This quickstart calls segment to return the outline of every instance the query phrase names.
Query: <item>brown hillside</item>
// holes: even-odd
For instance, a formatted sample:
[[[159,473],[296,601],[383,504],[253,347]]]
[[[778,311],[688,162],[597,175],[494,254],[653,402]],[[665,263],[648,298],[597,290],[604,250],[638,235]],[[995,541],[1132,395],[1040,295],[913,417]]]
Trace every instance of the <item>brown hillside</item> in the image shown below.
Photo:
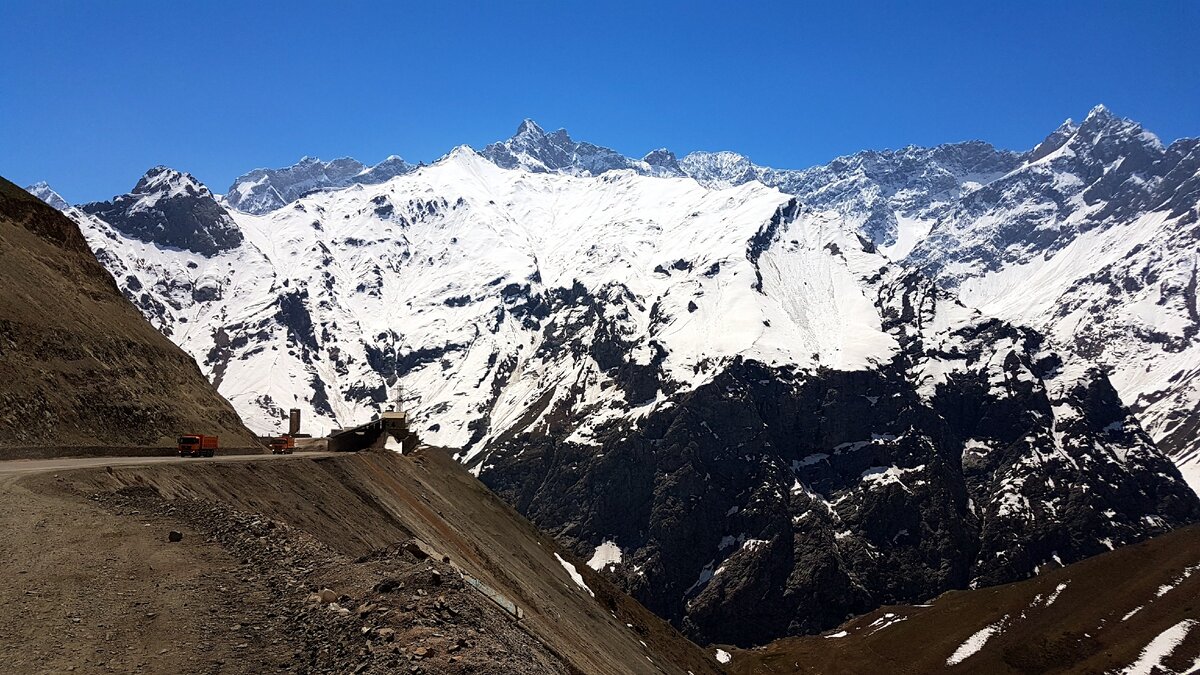
[[[351,672],[361,660],[366,673],[524,673],[716,675],[720,669],[715,659],[559,546],[484,487],[444,450],[426,448],[404,455],[380,449],[333,456],[175,462],[93,468],[40,477],[39,495],[84,494],[96,504],[128,498],[118,509],[141,520],[147,513],[184,515],[184,542],[205,541],[233,521],[232,532],[244,542],[235,555],[252,563],[248,572],[221,577],[221,583],[233,586],[248,575],[267,579],[284,592],[270,604],[273,617],[294,617],[279,629],[288,638],[264,651],[282,664],[267,669],[254,661],[226,665],[219,672]],[[339,602],[351,609],[365,605],[378,608],[365,617],[352,616],[337,624],[350,632],[351,656],[367,644],[371,626],[395,631],[389,641],[353,659],[336,655],[344,640],[306,629],[305,597],[324,586],[345,597]],[[294,558],[311,547],[299,538],[272,544],[261,524],[271,522],[274,534],[301,534],[320,544],[324,552],[319,558]],[[522,610],[519,621],[464,581],[476,579]],[[19,626],[27,644],[45,643],[55,634],[36,624]],[[393,647],[410,654],[420,644],[430,648],[420,659],[395,665]],[[19,606],[0,602],[0,631]],[[30,648],[6,651],[0,646],[0,658],[29,659]],[[327,609],[314,610],[319,628],[335,622]],[[444,603],[462,613],[428,612],[430,602]],[[445,581],[431,586],[425,580],[436,567]],[[307,654],[314,650],[327,669],[312,667]],[[462,636],[469,642],[459,652],[445,647]],[[241,516],[210,515],[215,507]],[[381,591],[380,583],[390,579],[396,588]],[[414,558],[410,545],[416,545],[423,555]],[[573,580],[568,563],[583,579]]]
[[[1019,582],[975,590],[949,592],[928,605],[884,607],[850,621],[825,635],[782,639],[755,650],[734,650],[730,671],[740,675],[809,673],[834,674],[951,672],[1014,675],[1050,673],[1104,673],[1122,671],[1141,658],[1146,672],[1151,672],[1145,661],[1155,661],[1156,673],[1196,673],[1200,663],[1200,526],[1194,525],[1134,545],[1126,546]],[[1174,630],[1184,639],[1159,655],[1151,643]],[[977,649],[967,648],[973,636]]]
[[[154,446],[171,446],[179,433],[219,434],[222,447],[247,447],[257,445],[230,405],[209,384],[191,358],[148,324],[120,293],[110,276],[94,257],[75,222],[8,181],[0,177],[0,457],[52,454],[105,446],[113,453]]]

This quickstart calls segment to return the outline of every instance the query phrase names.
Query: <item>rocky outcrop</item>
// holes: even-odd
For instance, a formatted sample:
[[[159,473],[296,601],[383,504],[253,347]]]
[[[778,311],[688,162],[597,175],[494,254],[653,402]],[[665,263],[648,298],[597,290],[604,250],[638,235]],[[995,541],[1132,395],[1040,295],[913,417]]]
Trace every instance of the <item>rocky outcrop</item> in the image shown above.
[[[102,219],[124,233],[139,240],[164,246],[189,250],[201,255],[210,256],[237,246],[244,240],[242,233],[229,215],[207,188],[190,175],[160,166],[148,171],[129,194],[121,195],[108,202],[99,202],[82,205],[79,209]]]

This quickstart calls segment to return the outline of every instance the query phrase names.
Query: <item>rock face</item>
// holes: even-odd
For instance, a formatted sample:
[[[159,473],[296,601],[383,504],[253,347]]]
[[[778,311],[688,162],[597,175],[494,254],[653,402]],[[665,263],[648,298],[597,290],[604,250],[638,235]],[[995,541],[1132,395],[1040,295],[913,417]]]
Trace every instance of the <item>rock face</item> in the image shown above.
[[[1081,124],[1066,123],[1026,156],[1019,168],[944,206],[928,237],[913,249],[908,261],[986,312],[1038,328],[1059,344],[1105,367],[1122,399],[1131,406],[1160,447],[1172,454],[1194,486],[1200,486],[1200,318],[1196,301],[1197,251],[1200,247],[1200,142],[1185,138],[1166,147],[1141,127],[1098,106]]]
[[[1047,349],[1043,336],[967,311],[919,276],[885,276],[875,285],[887,329],[902,347],[892,362],[875,369],[854,372],[826,369],[803,373],[738,358],[709,383],[669,400],[634,425],[617,421],[594,432],[595,446],[566,442],[561,433],[535,431],[498,442],[487,456],[483,480],[540,524],[615,575],[648,607],[684,627],[693,639],[750,645],[788,634],[821,631],[881,604],[924,601],[946,590],[1023,579],[1045,566],[1090,556],[1200,518],[1200,504],[1170,461],[1161,455],[1122,404],[1101,371]],[[571,411],[564,406],[547,415],[571,429]],[[602,547],[616,550],[599,560]]]
[[[75,222],[9,182],[0,179],[0,364],[0,454],[11,456],[38,448],[172,445],[180,432],[219,435],[223,446],[246,447],[255,444],[231,407],[207,382],[192,359],[148,324],[122,296],[111,277],[95,259]]]
[[[390,156],[379,164],[369,167],[351,158],[342,158],[327,162],[305,156],[297,164],[281,169],[256,169],[237,178],[228,190],[224,200],[229,206],[243,212],[260,215],[281,208],[308,193],[317,190],[345,187],[356,184],[370,185],[384,182],[396,176],[405,174],[417,168],[397,156]]]
[[[649,165],[625,157],[613,150],[588,143],[573,141],[564,128],[547,134],[534,121],[526,119],[520,125],[515,135],[506,141],[490,144],[479,153],[502,168],[523,170],[537,173],[548,172],[557,172],[581,175],[599,175],[610,170],[633,169],[649,173]],[[661,163],[655,166],[663,167]]]
[[[187,250],[208,256],[236,247],[242,242],[242,234],[223,207],[218,204],[209,190],[190,175],[160,166],[149,170],[128,194],[115,197],[112,201],[86,204],[80,207],[84,212],[99,217],[123,233],[139,240]]]
[[[1096,111],[1080,128],[1067,124],[1028,154],[1000,151],[980,142],[857,154],[804,172],[766,169],[730,152],[677,158],[658,150],[637,161],[525,122],[513,138],[477,153],[461,146],[436,163],[378,184],[315,191],[261,217],[230,213],[245,239],[236,247],[205,256],[142,242],[99,217],[81,221],[99,257],[157,327],[176,338],[261,432],[276,431],[282,409],[300,407],[316,429],[366,420],[388,403],[402,404],[425,441],[460,449],[458,458],[524,513],[698,639],[752,644],[788,633],[819,630],[886,601],[920,601],[949,589],[1014,580],[1200,518],[1198,499],[1154,443],[1176,427],[1159,426],[1152,403],[1127,408],[1131,367],[1081,337],[1088,327],[1124,327],[1123,353],[1161,344],[1155,373],[1200,371],[1191,325],[1187,246],[1168,247],[1164,233],[1190,233],[1196,201],[1187,141],[1160,150],[1138,127]],[[1052,281],[1070,260],[1075,281],[1131,255],[1142,267],[1113,267],[1077,307],[1079,283]],[[1105,185],[1134,207],[1089,201],[1077,183]],[[1180,396],[1197,395],[1197,380],[1178,376]],[[1139,181],[1154,187],[1170,199],[1144,196]],[[1114,233],[1092,248],[1078,248],[1103,231]],[[1052,212],[1061,214],[1039,225],[1031,214]]]
[[[736,675],[765,672],[787,672],[787,665],[799,663],[809,672],[836,675],[896,672],[897,662],[913,673],[939,673],[949,668],[974,673],[1114,673],[1125,672],[1194,673],[1200,645],[1183,637],[1197,629],[1190,618],[1200,589],[1194,553],[1200,549],[1200,526],[1191,526],[1140,544],[1105,553],[1063,568],[1044,571],[1035,578],[999,587],[954,593],[917,606],[888,606],[851,620],[830,634],[783,640],[761,649],[734,651],[731,672]],[[1161,645],[1161,635],[1176,635],[1180,642],[1171,649],[1146,649],[1151,644]]]

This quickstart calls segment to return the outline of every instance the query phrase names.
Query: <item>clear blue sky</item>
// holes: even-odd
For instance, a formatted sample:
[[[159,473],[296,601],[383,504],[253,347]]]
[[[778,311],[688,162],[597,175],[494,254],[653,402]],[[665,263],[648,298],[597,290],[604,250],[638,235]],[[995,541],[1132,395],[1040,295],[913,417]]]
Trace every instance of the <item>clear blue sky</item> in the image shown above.
[[[461,142],[477,147],[511,135],[523,117],[634,156],[664,145],[675,151],[733,149],[762,164],[800,168],[862,149],[980,139],[1013,149],[1028,149],[1067,117],[1081,118],[1097,102],[1141,122],[1165,141],[1200,135],[1200,2],[706,2],[432,2],[408,5],[392,2],[74,2],[1,0],[0,174],[22,184],[45,178],[74,203],[126,192],[149,166],[162,163],[191,172],[219,192],[250,167],[290,165],[305,153],[326,158],[349,155],[371,164],[391,154],[430,162]]]

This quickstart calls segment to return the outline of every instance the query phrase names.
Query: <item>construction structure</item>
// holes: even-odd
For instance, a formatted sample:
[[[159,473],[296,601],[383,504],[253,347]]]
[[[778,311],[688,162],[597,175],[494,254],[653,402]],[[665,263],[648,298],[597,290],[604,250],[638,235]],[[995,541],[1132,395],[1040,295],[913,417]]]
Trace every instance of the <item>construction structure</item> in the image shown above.
[[[336,430],[330,433],[328,440],[328,450],[336,452],[351,452],[379,446],[393,448],[391,441],[395,441],[401,452],[407,453],[416,448],[419,443],[417,436],[410,430],[406,413],[397,411],[386,411],[369,422],[353,427]]]

